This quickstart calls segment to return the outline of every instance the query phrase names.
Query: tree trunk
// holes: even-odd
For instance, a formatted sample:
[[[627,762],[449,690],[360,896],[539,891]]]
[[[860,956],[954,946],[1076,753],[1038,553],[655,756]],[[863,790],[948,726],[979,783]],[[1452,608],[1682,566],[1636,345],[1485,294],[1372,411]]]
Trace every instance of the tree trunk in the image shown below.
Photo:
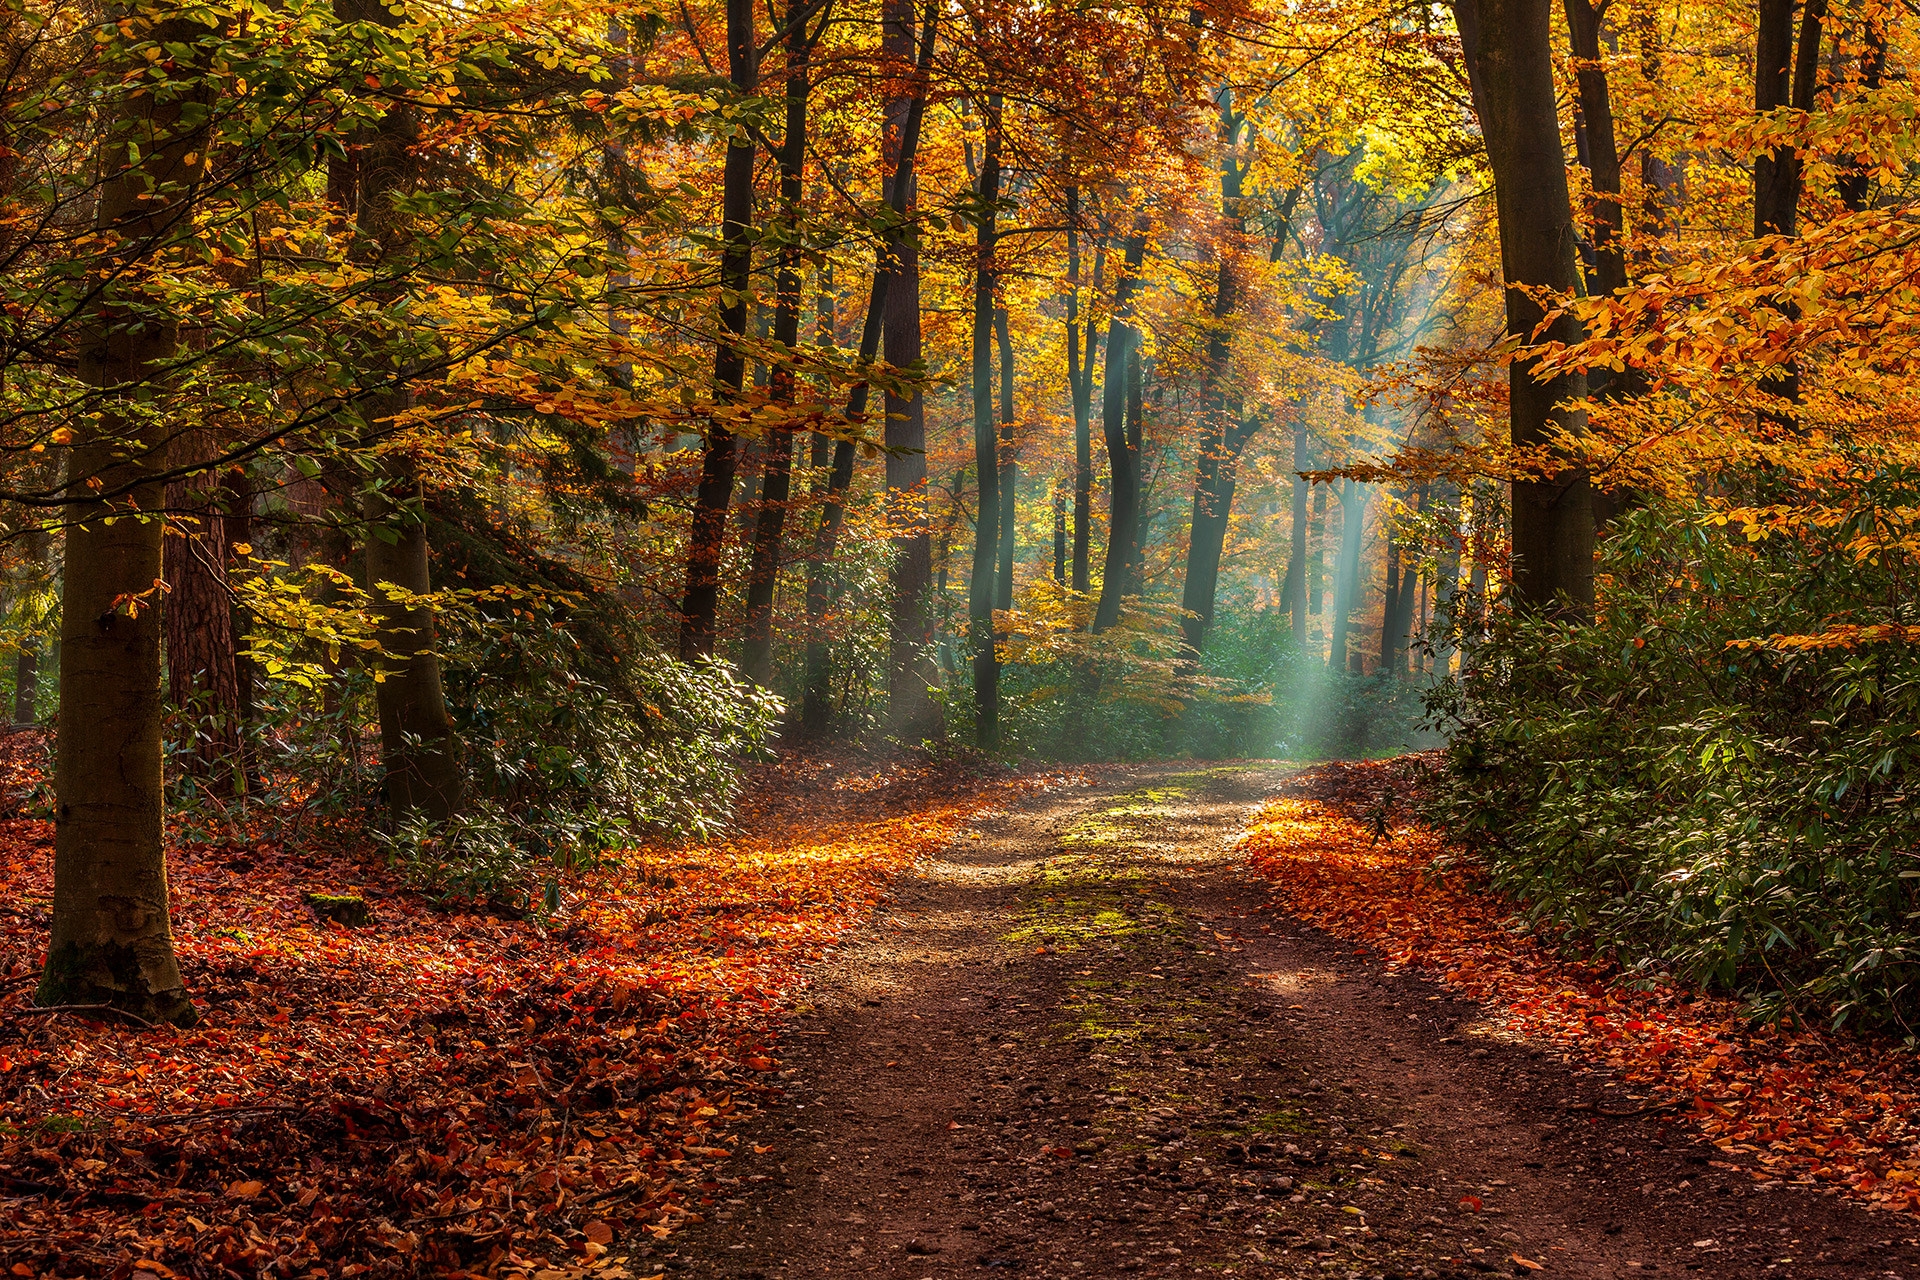
[[[1091,434],[1093,367],[1099,344],[1098,327],[1089,316],[1085,326],[1084,349],[1080,344],[1079,311],[1081,255],[1078,224],[1080,211],[1078,187],[1069,187],[1066,194],[1068,267],[1067,338],[1070,389],[1075,419],[1075,465],[1073,495],[1072,557],[1071,584],[1074,591],[1086,594],[1090,588],[1090,528],[1093,473]],[[1096,258],[1094,289],[1099,288],[1100,259]]]
[[[1294,475],[1291,482],[1290,545],[1286,589],[1290,594],[1292,612],[1291,625],[1296,646],[1304,651],[1307,637],[1308,602],[1305,581],[1308,547],[1308,482],[1299,474],[1310,466],[1306,421],[1304,415],[1295,424],[1293,446]]]
[[[1056,583],[1064,585],[1067,580],[1068,544],[1067,496],[1056,480],[1053,495],[1054,531],[1054,561],[1053,578]]]
[[[1755,112],[1764,115],[1786,107],[1805,112],[1813,109],[1826,0],[1807,0],[1801,18],[1797,50],[1794,35],[1795,0],[1760,0],[1756,33]],[[1790,144],[1756,157],[1753,166],[1754,237],[1797,235],[1797,207],[1802,188],[1803,163],[1799,151]],[[1791,407],[1800,401],[1800,374],[1797,362],[1789,359],[1760,377],[1759,389]],[[1763,425],[1786,430],[1796,429],[1796,415],[1789,406],[1776,410],[1763,410],[1759,416]],[[1790,317],[1798,314],[1793,303],[1780,303],[1780,309]]]
[[[16,725],[24,726],[38,724],[39,663],[40,659],[37,637],[23,637],[16,663],[14,721]],[[41,592],[44,586],[42,578],[46,571],[51,539],[44,527],[36,520],[23,531],[23,562],[20,586],[20,594]]]
[[[390,813],[396,824],[417,815],[442,823],[462,806],[464,782],[461,746],[447,711],[434,639],[435,622],[432,607],[417,600],[431,591],[423,490],[414,462],[403,445],[384,453],[378,478],[362,495],[362,515],[370,529],[365,544],[366,569],[376,617],[375,699],[381,728],[382,761]],[[356,215],[351,259],[373,268],[386,256],[401,253],[409,231],[396,203],[412,183],[417,124],[411,107],[397,100],[361,139],[350,172],[329,175],[336,198],[349,199]],[[358,405],[369,441],[393,434],[393,421],[412,407],[410,389],[391,386],[365,394]],[[396,26],[399,19],[378,0],[335,0],[340,19]],[[385,377],[369,351],[368,381]],[[399,589],[400,598],[391,598],[381,589],[387,584]]]
[[[244,793],[245,783],[241,746],[241,712],[227,571],[230,541],[229,521],[220,508],[221,488],[213,475],[204,473],[171,482],[167,487],[167,505],[171,518],[163,550],[163,574],[168,586],[163,622],[170,700],[195,738],[187,767],[215,794],[226,799]],[[201,431],[184,433],[180,442],[197,456],[176,458],[176,465],[205,461],[213,449]]]
[[[367,573],[374,595],[380,653],[372,663],[377,676],[375,695],[381,731],[383,769],[391,817],[398,823],[418,814],[440,824],[461,808],[464,788],[461,746],[448,713],[434,644],[435,622],[432,607],[406,599],[430,593],[428,545],[421,484],[409,461],[390,455],[380,481],[364,498],[363,513],[372,534],[366,541]],[[409,396],[399,393],[370,401],[368,417],[371,424],[406,409]],[[389,584],[402,590],[403,598],[392,601],[382,589]]]
[[[1014,436],[1014,358],[1006,309],[995,309],[994,320],[1000,363],[999,401],[1000,405],[1000,423],[998,461],[1000,470],[999,485],[1000,513],[998,523],[999,542],[994,607],[1003,610],[1012,609],[1014,565],[1017,550],[1015,521],[1017,513],[1018,465]]]
[[[734,435],[717,413],[706,434],[686,556],[687,568],[679,648],[682,659],[710,656],[715,649],[719,595],[719,573],[727,532],[727,510],[735,480],[737,447]],[[743,388],[746,364],[738,342],[746,333],[752,252],[755,144],[744,132],[728,141],[723,173],[719,319],[720,330],[715,349],[713,400],[717,412],[738,401]],[[730,81],[742,99],[754,93],[758,82],[753,0],[726,0],[726,15]]]
[[[1587,214],[1592,224],[1593,273],[1588,292],[1598,296],[1612,295],[1627,284],[1624,250],[1624,222],[1621,198],[1621,169],[1608,80],[1601,62],[1600,28],[1602,11],[1585,0],[1564,0],[1571,49],[1578,66],[1576,73],[1580,110],[1587,145],[1585,160],[1593,193]]]
[[[937,10],[930,5],[923,21],[913,79],[914,91],[904,119],[896,123],[889,117],[883,121],[883,155],[890,153],[895,167],[886,187],[884,203],[893,216],[876,252],[876,264],[857,357],[858,368],[868,370],[879,356],[889,295],[898,270],[903,221],[921,130],[935,39]],[[844,494],[851,482],[856,448],[849,439],[835,443],[807,589],[807,650],[802,722],[807,732],[818,735],[829,729],[832,706],[831,670],[823,627],[832,592],[826,568],[835,550],[844,515]],[[865,419],[870,393],[870,384],[863,377],[850,391],[846,417],[856,423]]]
[[[801,215],[809,87],[807,9],[799,0],[789,0],[784,18],[787,24],[784,133],[779,153],[782,232],[772,330],[773,343],[782,354],[770,377],[771,400],[777,405],[791,405],[797,396],[792,358],[797,350],[801,299],[800,256]],[[762,506],[758,516],[748,582],[743,668],[748,677],[764,687],[772,682],[772,620],[791,485],[794,431],[776,423],[765,445]]]
[[[71,504],[65,557],[60,661],[61,705],[56,747],[54,892],[47,960],[34,996],[37,1005],[106,1004],[147,1020],[189,1026],[198,1020],[178,970],[171,939],[163,828],[161,633],[162,522],[127,515],[162,511],[165,486],[152,478],[162,457],[150,434],[159,424],[139,412],[152,404],[146,381],[176,353],[178,329],[137,296],[137,262],[182,219],[208,148],[199,126],[181,120],[191,95],[167,96],[148,91],[114,100],[125,114],[103,122],[94,228],[102,240],[104,297],[78,342],[78,376],[98,394],[99,413],[73,415],[76,438],[68,461],[67,494]],[[193,50],[204,29],[163,9],[154,16],[131,14],[126,38]],[[127,491],[111,508],[91,497],[90,479],[106,491]],[[192,67],[175,67],[172,82],[194,75]],[[128,74],[139,77],[145,60],[134,60]]]
[[[1140,338],[1132,323],[1138,271],[1143,263],[1147,225],[1145,215],[1139,215],[1125,245],[1125,272],[1116,290],[1113,318],[1109,326],[1103,387],[1103,433],[1108,453],[1110,474],[1109,533],[1100,594],[1092,630],[1104,631],[1118,622],[1124,596],[1129,593],[1139,519],[1140,461],[1138,451],[1129,443],[1128,414],[1132,365],[1136,358]]]
[[[1863,18],[1862,38],[1865,48],[1859,59],[1859,75],[1862,88],[1870,92],[1881,88],[1886,67],[1888,47],[1885,23],[1887,18]],[[1857,156],[1843,164],[1841,176],[1836,180],[1836,188],[1846,208],[1853,213],[1863,211],[1868,205],[1870,174],[1868,167]]]
[[[1231,89],[1222,89],[1218,96],[1219,124],[1223,153],[1220,171],[1222,234],[1217,248],[1216,285],[1204,366],[1203,415],[1182,603],[1184,647],[1195,657],[1202,652],[1215,609],[1220,563],[1230,519],[1239,456],[1251,434],[1249,422],[1231,422],[1226,384],[1231,356],[1229,328],[1236,305],[1235,249],[1245,226],[1240,202],[1246,169],[1238,154],[1243,118],[1233,111]]]
[[[1476,33],[1467,50],[1485,95],[1481,123],[1495,185],[1509,334],[1528,343],[1546,312],[1526,288],[1539,287],[1567,295],[1579,291],[1580,278],[1555,96],[1549,0],[1453,0],[1461,31]],[[1567,610],[1572,617],[1590,616],[1593,602],[1593,513],[1588,476],[1568,458],[1549,474],[1515,478],[1512,504],[1513,598],[1521,609]],[[1533,360],[1515,360],[1510,367],[1510,432],[1513,445],[1526,449],[1550,446],[1559,435],[1584,431],[1584,414],[1558,406],[1586,395],[1585,377],[1573,374],[1536,380]],[[1561,317],[1543,337],[1569,343],[1580,341],[1580,325],[1572,317]]]
[[[1350,480],[1341,480],[1340,485],[1342,520],[1341,539],[1335,569],[1333,615],[1330,631],[1328,666],[1331,671],[1342,671],[1349,667],[1348,640],[1352,613],[1357,604],[1361,547],[1365,531],[1365,513],[1368,496],[1367,486]]]
[[[993,335],[994,301],[997,284],[995,258],[1000,171],[1000,98],[995,94],[988,99],[987,124],[977,188],[976,257],[971,356],[972,402],[978,496],[975,543],[969,590],[969,613],[972,636],[976,745],[987,752],[999,749],[998,665],[994,624],[995,568],[1003,506],[1000,493],[1001,474],[993,409]]]

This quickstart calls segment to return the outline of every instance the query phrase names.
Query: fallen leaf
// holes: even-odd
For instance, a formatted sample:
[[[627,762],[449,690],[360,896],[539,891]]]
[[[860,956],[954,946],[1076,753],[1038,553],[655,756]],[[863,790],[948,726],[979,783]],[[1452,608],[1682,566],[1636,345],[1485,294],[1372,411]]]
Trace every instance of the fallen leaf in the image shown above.
[[[1529,1270],[1537,1271],[1544,1270],[1544,1265],[1515,1253],[1510,1255],[1511,1261],[1520,1266]]]
[[[603,1220],[594,1220],[586,1223],[582,1229],[583,1234],[588,1240],[600,1245],[610,1245],[614,1237],[613,1228]]]

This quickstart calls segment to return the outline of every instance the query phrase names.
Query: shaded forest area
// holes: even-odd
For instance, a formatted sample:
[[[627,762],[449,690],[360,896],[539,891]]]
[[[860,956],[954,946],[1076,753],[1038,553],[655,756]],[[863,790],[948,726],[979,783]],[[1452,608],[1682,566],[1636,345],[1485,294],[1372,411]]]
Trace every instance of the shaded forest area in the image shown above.
[[[588,1180],[663,1237],[677,1231],[669,1165],[726,1153],[652,1137],[654,1096],[706,1121],[767,1087],[778,1020],[809,966],[976,813],[1061,781],[1043,768],[1154,759],[1364,759],[1423,749],[1419,774],[1383,773],[1374,838],[1411,802],[1479,899],[1622,984],[1706,991],[1782,1028],[1835,1027],[1889,1053],[1915,1040],[1920,871],[1912,781],[1920,724],[1915,353],[1920,350],[1914,10],[1890,0],[1450,0],[1007,5],[999,0],[191,1],[115,5],[0,3],[0,631],[15,726],[7,742],[4,1179],[33,1216],[140,1201],[114,1151],[251,1200],[349,1182],[235,1171],[230,1149],[268,1144],[287,1091],[335,1074],[328,1151],[453,1114],[425,1081],[461,1078],[502,1136],[477,1170],[529,1176],[555,1211]],[[222,1053],[136,1061],[143,1044],[256,1044],[326,1006],[337,1034],[259,1089],[226,1090]],[[521,1228],[476,1226],[465,1244],[386,1219],[401,1269],[504,1271]],[[311,1231],[277,1253],[229,1221],[221,1266],[329,1266]],[[478,1223],[455,1193],[400,1184],[457,1156],[423,1150],[381,1203]],[[598,1106],[605,1170],[550,1085],[585,1090],[645,1049]],[[114,1111],[245,1135],[101,1144]],[[391,1097],[341,1078],[393,1015]],[[408,981],[440,993],[401,1018]]]

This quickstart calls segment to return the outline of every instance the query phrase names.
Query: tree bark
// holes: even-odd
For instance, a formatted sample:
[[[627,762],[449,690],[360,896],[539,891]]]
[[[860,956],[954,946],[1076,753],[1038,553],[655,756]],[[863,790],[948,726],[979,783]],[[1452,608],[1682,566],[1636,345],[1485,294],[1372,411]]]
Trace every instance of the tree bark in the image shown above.
[[[1299,473],[1309,468],[1307,427],[1304,414],[1295,423],[1293,445],[1293,476],[1291,484],[1290,545],[1286,589],[1290,593],[1292,632],[1296,645],[1304,651],[1307,638],[1308,601],[1305,581],[1308,549],[1308,483]]]
[[[39,642],[35,636],[23,637],[16,664],[14,723],[20,727],[38,723],[39,665],[40,661]],[[46,570],[51,540],[44,527],[36,520],[23,531],[23,564],[18,593],[39,592],[43,587],[42,577]]]
[[[891,517],[902,530],[893,539],[888,676],[888,726],[892,736],[911,743],[940,736],[940,711],[930,692],[940,679],[933,649],[931,540],[925,505],[927,473],[924,393],[916,384],[904,399],[890,390],[885,397],[886,488]],[[893,248],[898,268],[886,301],[884,349],[887,364],[897,370],[918,369],[922,362],[919,247],[915,237],[902,235]],[[886,0],[883,17],[887,36],[905,59],[913,50],[914,14],[912,0]],[[888,119],[901,121],[902,134],[919,92],[912,87],[888,105]],[[910,171],[899,194],[903,212],[912,209],[916,182]]]
[[[792,358],[798,348],[800,300],[801,213],[810,75],[808,64],[810,44],[806,23],[808,10],[799,0],[789,0],[784,18],[787,24],[784,133],[779,154],[782,223],[771,339],[782,356],[770,375],[770,399],[777,405],[791,405],[797,396]],[[757,684],[770,685],[772,674],[772,618],[790,493],[794,441],[792,429],[776,423],[766,443],[761,510],[757,520],[748,584],[743,669]]]
[[[719,571],[727,533],[727,511],[735,480],[737,447],[734,434],[717,413],[706,434],[689,536],[679,651],[685,661],[714,653],[719,596]],[[746,362],[738,341],[746,335],[752,252],[755,145],[745,134],[729,139],[723,173],[719,318],[720,330],[715,350],[713,400],[717,412],[738,401],[743,388]],[[730,82],[741,99],[753,94],[758,84],[753,0],[726,0],[726,19]]]
[[[1805,0],[1797,46],[1794,36],[1795,0],[1760,0],[1756,33],[1755,110],[1761,116],[1783,108],[1811,112],[1817,87],[1819,53],[1827,0]],[[1790,144],[1756,157],[1753,166],[1754,236],[1759,237],[1797,235],[1797,207],[1802,188],[1803,162],[1797,149]],[[1782,409],[1761,411],[1761,423],[1778,429],[1795,430],[1796,416],[1791,407],[1800,401],[1800,371],[1796,361],[1788,360],[1759,378],[1760,389],[1782,401]],[[1792,303],[1781,303],[1779,308],[1790,317],[1798,313]]]
[[[54,892],[47,960],[33,998],[38,1005],[105,1004],[153,1022],[191,1026],[198,1019],[179,973],[171,939],[163,828],[161,641],[162,510],[165,486],[154,478],[163,457],[153,437],[166,426],[146,414],[155,401],[149,381],[178,349],[178,325],[140,290],[132,264],[152,253],[179,220],[202,174],[206,144],[199,126],[182,118],[192,92],[163,96],[150,91],[114,99],[120,113],[103,120],[94,229],[101,238],[100,305],[78,338],[78,375],[98,395],[99,413],[77,415],[66,480],[71,519],[64,565],[60,661],[61,707],[56,747]],[[136,38],[193,49],[203,27],[164,9],[126,17]],[[90,479],[108,490],[129,489],[127,498],[110,505],[90,499]],[[175,67],[172,80],[196,74],[192,67]],[[130,60],[129,75],[140,76],[144,60]]]
[[[1183,646],[1197,659],[1214,616],[1220,567],[1236,485],[1238,459],[1253,432],[1255,419],[1233,421],[1228,409],[1227,380],[1231,355],[1229,328],[1236,305],[1235,251],[1238,236],[1245,231],[1240,201],[1247,167],[1239,158],[1239,139],[1244,120],[1233,111],[1230,89],[1219,94],[1220,133],[1223,151],[1220,173],[1223,231],[1217,250],[1216,288],[1205,358],[1206,384],[1202,399],[1202,421],[1182,604]]]
[[[1145,215],[1139,215],[1124,249],[1125,272],[1116,290],[1113,318],[1108,327],[1105,371],[1103,377],[1103,433],[1108,453],[1110,474],[1109,534],[1100,593],[1092,630],[1098,633],[1118,623],[1124,596],[1129,593],[1139,519],[1140,458],[1129,438],[1130,375],[1140,338],[1132,323],[1138,271],[1143,263],[1147,225]]]
[[[1368,496],[1368,486],[1349,480],[1341,480],[1340,485],[1342,520],[1341,538],[1335,568],[1333,614],[1330,630],[1328,667],[1336,672],[1347,669],[1351,615],[1357,603],[1361,546],[1365,531],[1365,514]]]
[[[1085,324],[1084,349],[1081,345],[1080,324],[1081,257],[1079,228],[1080,194],[1077,187],[1069,187],[1066,192],[1068,269],[1067,344],[1070,389],[1075,419],[1075,464],[1073,494],[1072,557],[1071,582],[1073,591],[1084,593],[1090,590],[1090,553],[1089,548],[1093,471],[1091,439],[1093,368],[1099,344],[1098,327],[1089,315]],[[1098,289],[1100,272],[1097,258],[1094,273],[1094,289]]]
[[[213,475],[204,473],[169,483],[166,495],[171,524],[163,548],[163,574],[168,586],[163,622],[170,699],[195,737],[188,767],[215,794],[226,799],[245,792],[241,743],[241,710],[227,572],[230,538],[227,516],[220,510],[222,491]],[[177,458],[176,464],[204,461],[212,449],[201,431],[184,432],[181,442],[199,456]]]
[[[994,622],[996,564],[1002,508],[1000,489],[1002,479],[993,398],[993,320],[997,278],[995,257],[1000,173],[1000,99],[997,94],[988,98],[986,131],[976,193],[976,258],[971,351],[972,405],[978,498],[973,559],[969,590],[969,616],[972,635],[976,746],[990,752],[999,748],[998,666]]]
[[[914,67],[912,95],[904,118],[896,123],[889,117],[883,120],[883,155],[890,155],[895,167],[885,189],[883,212],[887,219],[881,237],[857,358],[858,368],[868,370],[880,354],[887,303],[899,265],[898,249],[903,237],[904,217],[924,115],[929,74],[935,43],[937,10],[930,4],[923,20]],[[822,628],[833,591],[826,570],[835,550],[844,515],[844,494],[851,482],[855,457],[853,441],[844,439],[835,443],[807,589],[807,650],[802,722],[807,732],[818,735],[830,727],[832,704],[830,660]],[[865,419],[871,386],[863,377],[850,391],[846,417],[856,423]]]
[[[1555,96],[1549,0],[1453,0],[1462,35],[1476,33],[1467,49],[1485,98],[1481,124],[1494,180],[1506,292],[1507,332],[1518,341],[1530,342],[1545,313],[1528,288],[1573,295],[1581,285]],[[1517,607],[1590,616],[1593,602],[1593,511],[1589,478],[1570,458],[1557,455],[1553,471],[1515,478],[1512,488],[1512,593]],[[1516,359],[1510,366],[1510,437],[1517,449],[1553,448],[1558,437],[1584,431],[1584,415],[1560,405],[1585,397],[1586,379],[1576,374],[1535,378],[1536,360]],[[1564,315],[1543,336],[1571,344],[1581,338],[1579,322]]]
[[[1012,609],[1014,565],[1016,553],[1016,526],[1018,482],[1018,465],[1014,435],[1014,358],[1006,309],[998,306],[994,313],[995,332],[1000,361],[999,382],[1000,423],[998,456],[1000,513],[998,523],[999,542],[994,607],[1003,610]]]
[[[434,649],[435,618],[431,606],[420,599],[431,591],[424,496],[418,471],[404,444],[388,441],[376,481],[361,495],[362,515],[369,527],[364,554],[376,619],[375,700],[381,728],[382,762],[390,814],[397,824],[417,815],[441,823],[460,809],[464,798],[463,752],[446,707],[438,657]],[[410,232],[396,203],[412,183],[417,125],[411,106],[397,100],[361,139],[351,173],[329,175],[336,198],[349,198],[356,220],[350,259],[370,268],[403,251]],[[366,393],[358,404],[368,443],[393,434],[393,423],[412,406],[412,393],[406,386],[389,386]],[[380,0],[335,0],[339,19],[395,26],[399,20]],[[371,351],[365,377],[372,382],[385,376]]]

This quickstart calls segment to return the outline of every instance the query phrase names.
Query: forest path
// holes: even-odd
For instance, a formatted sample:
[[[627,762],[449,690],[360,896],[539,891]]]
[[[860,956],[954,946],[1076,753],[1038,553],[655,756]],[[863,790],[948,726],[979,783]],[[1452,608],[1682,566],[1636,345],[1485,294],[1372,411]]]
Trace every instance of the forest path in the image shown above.
[[[716,1189],[709,1220],[639,1267],[720,1280],[1103,1276],[1406,1277],[1552,1274],[1579,1277],[1920,1276],[1911,1223],[1789,1188],[1767,1193],[1666,1117],[1608,1115],[1632,1105],[1556,1058],[1478,1034],[1482,1010],[1281,915],[1231,844],[1260,800],[1285,784],[1289,769],[1110,769],[1100,787],[1047,793],[978,821],[973,833],[900,887],[869,928],[818,974],[812,1003],[788,1028],[789,1095],[744,1134],[765,1150],[739,1184]]]

